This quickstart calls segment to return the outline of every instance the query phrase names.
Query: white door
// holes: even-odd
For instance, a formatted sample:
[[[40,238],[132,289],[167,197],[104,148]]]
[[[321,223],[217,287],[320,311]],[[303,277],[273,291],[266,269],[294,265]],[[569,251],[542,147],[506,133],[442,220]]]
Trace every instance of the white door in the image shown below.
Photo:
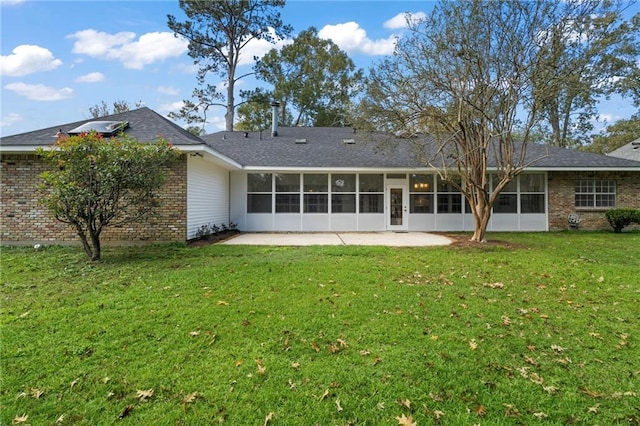
[[[388,185],[387,190],[386,217],[387,217],[387,230],[394,231],[408,231],[408,189],[406,185]]]

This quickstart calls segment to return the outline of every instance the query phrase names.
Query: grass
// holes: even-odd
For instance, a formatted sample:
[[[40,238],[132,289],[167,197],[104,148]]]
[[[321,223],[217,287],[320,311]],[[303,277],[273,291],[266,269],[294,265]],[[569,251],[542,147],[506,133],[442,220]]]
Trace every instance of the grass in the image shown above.
[[[86,263],[79,248],[2,248],[0,422],[40,425],[158,424],[329,425],[394,425],[407,418],[420,425],[604,424],[640,424],[640,357],[638,325],[640,318],[640,232],[621,233],[491,234],[510,245],[490,245],[483,248],[275,247],[208,246],[190,249],[180,245],[106,249],[101,264]]]

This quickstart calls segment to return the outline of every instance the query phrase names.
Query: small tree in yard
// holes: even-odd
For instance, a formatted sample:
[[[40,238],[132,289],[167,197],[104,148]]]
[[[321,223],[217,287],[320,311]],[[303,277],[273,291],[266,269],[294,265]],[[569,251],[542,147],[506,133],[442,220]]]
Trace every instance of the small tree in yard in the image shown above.
[[[51,170],[40,175],[44,182],[41,187],[43,203],[57,220],[73,226],[81,241],[87,257],[93,261],[99,260],[101,256],[100,235],[105,228],[139,220],[149,214],[159,203],[157,192],[166,179],[168,165],[179,157],[179,152],[166,141],[160,140],[153,143],[144,144],[124,135],[114,138],[105,138],[94,132],[59,139],[51,149],[39,149],[38,154],[51,166]]]

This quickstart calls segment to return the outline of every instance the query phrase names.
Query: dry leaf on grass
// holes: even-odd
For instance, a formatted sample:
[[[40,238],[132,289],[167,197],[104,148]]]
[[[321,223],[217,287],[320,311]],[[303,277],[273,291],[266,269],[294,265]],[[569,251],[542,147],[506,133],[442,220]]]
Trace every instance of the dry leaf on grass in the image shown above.
[[[183,398],[182,403],[184,405],[190,404],[194,402],[199,396],[198,392],[191,392]]]
[[[27,414],[23,414],[22,416],[17,416],[13,419],[12,424],[19,424],[27,422],[28,416]]]
[[[136,394],[136,397],[141,401],[146,401],[152,397],[154,393],[154,389],[149,389],[147,390],[138,390]]]
[[[340,399],[338,397],[335,402],[337,411],[340,412],[344,411],[343,410],[343,408],[342,408],[340,403]]]
[[[265,418],[263,425],[264,426],[265,426],[272,420],[274,416],[274,412],[269,412]]]
[[[398,425],[405,426],[416,426],[416,421],[415,423],[412,416],[407,417],[403,414],[402,416],[397,416],[396,419],[398,421]]]

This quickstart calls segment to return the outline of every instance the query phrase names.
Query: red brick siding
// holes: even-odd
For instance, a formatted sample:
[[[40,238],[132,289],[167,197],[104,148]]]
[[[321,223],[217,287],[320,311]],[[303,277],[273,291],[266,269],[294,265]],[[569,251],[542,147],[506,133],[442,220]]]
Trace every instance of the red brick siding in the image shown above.
[[[46,165],[36,155],[20,154],[3,154],[0,159],[0,240],[4,243],[18,243],[47,242],[52,243],[77,242],[78,240],[73,228],[52,218],[50,214],[38,201],[38,187],[41,182],[39,175],[46,170]],[[167,181],[160,192],[161,205],[144,223],[132,223],[122,226],[105,228],[100,241],[107,243],[186,241],[187,161],[186,156],[182,156],[179,162],[170,167]]]
[[[570,213],[577,213],[582,219],[579,229],[612,229],[605,218],[605,212],[609,209],[588,209],[575,207],[575,181],[579,179],[611,179],[616,181],[616,208],[640,208],[640,173],[636,172],[549,172],[548,177],[549,205],[549,230],[560,230],[568,228],[567,217]]]

